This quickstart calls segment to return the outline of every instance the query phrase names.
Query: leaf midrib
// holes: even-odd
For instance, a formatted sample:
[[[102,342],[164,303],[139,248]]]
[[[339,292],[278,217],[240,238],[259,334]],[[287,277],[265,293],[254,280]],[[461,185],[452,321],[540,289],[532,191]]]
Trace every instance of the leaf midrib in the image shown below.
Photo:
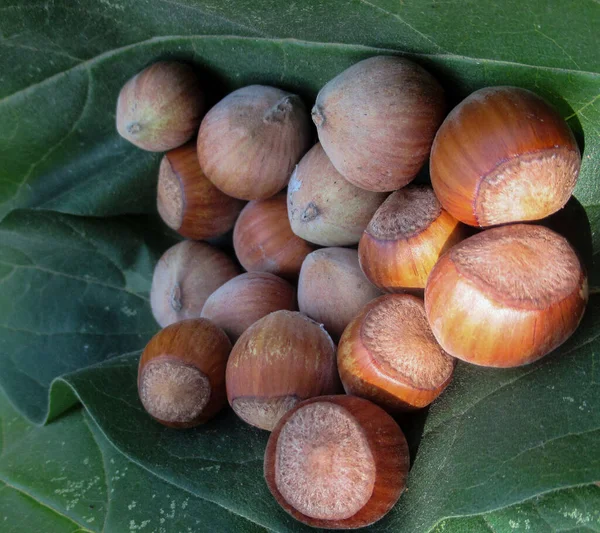
[[[338,48],[360,51],[371,51],[375,53],[401,54],[409,57],[435,59],[453,59],[477,63],[507,66],[515,66],[573,75],[599,77],[600,73],[590,71],[569,69],[558,67],[541,66],[518,62],[485,58],[470,57],[456,54],[428,54],[406,53],[395,49],[375,47],[365,45],[302,40],[290,38],[261,38],[231,35],[169,35],[154,37],[107,51],[97,55],[67,69],[59,72],[41,81],[19,90],[0,99],[0,106],[4,105],[62,78],[70,73],[88,69],[96,63],[136,48],[136,47],[179,40],[189,41],[200,40],[231,40],[253,42],[264,42],[282,44],[296,44],[302,46],[314,46]]]

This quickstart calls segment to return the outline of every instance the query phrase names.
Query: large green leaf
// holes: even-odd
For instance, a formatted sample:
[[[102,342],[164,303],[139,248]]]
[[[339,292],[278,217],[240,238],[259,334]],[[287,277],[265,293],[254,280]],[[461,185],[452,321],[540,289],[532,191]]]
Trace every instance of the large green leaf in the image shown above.
[[[114,131],[115,100],[123,81],[156,59],[168,57],[193,61],[205,75],[210,100],[247,83],[269,83],[300,92],[309,105],[322,84],[352,63],[374,54],[407,53],[442,80],[451,102],[484,85],[509,84],[530,88],[549,99],[569,121],[583,149],[583,165],[575,201],[553,221],[576,243],[590,269],[592,293],[600,292],[600,60],[597,53],[600,5],[594,0],[576,2],[517,0],[499,2],[364,0],[310,0],[286,3],[273,0],[81,0],[77,2],[0,0],[0,220],[0,292],[0,384],[19,411],[38,423],[53,418],[80,399],[92,419],[75,410],[45,428],[33,428],[1,400],[0,529],[10,531],[210,531],[305,530],[278,508],[262,481],[262,455],[267,435],[244,425],[228,412],[201,429],[178,432],[158,426],[141,410],[135,387],[137,352],[156,329],[146,297],[153,263],[171,240],[145,217],[86,219],[68,215],[104,216],[154,212],[158,155],[141,152],[120,139]],[[408,430],[414,461],[407,491],[396,508],[373,530],[422,532],[599,531],[600,430],[599,358],[600,302],[595,295],[579,332],[559,352],[525,369],[493,371],[459,365],[454,383],[429,412],[413,418]],[[24,207],[61,212],[17,210]]]
[[[7,533],[58,532],[112,532],[116,533],[142,531],[169,532],[206,531],[223,532],[240,531],[257,532],[265,530],[250,522],[171,484],[166,483],[126,458],[109,443],[97,427],[81,409],[73,411],[53,424],[45,427],[36,427],[25,421],[9,404],[0,392],[0,424],[4,441],[0,443],[0,529]]]
[[[450,387],[430,411],[420,439],[413,434],[411,444],[419,449],[411,471],[408,490],[398,505],[382,522],[382,527],[395,531],[425,532],[430,530],[441,520],[452,517],[478,515],[521,504],[543,494],[594,483],[600,479],[600,384],[596,374],[600,361],[600,297],[595,297],[577,334],[551,356],[525,368],[505,370],[487,369],[461,364]],[[263,452],[267,434],[244,425],[231,412],[199,429],[181,432],[160,426],[147,416],[137,398],[136,377],[138,356],[130,355],[79,371],[64,378],[77,393],[92,417],[121,451],[162,478],[276,531],[291,531],[298,527],[274,502],[262,481]],[[498,523],[513,519],[517,509],[493,514]],[[571,504],[568,491],[564,493],[564,505]],[[522,514],[527,506],[517,508]]]
[[[48,390],[52,380],[61,375],[123,353],[141,349],[157,328],[150,310],[148,294],[154,265],[169,240],[159,227],[146,217],[112,220],[79,218],[47,212],[15,211],[0,224],[0,385],[18,408],[34,421],[42,422],[48,414]],[[67,391],[57,391],[52,398],[53,414],[57,414],[73,403],[73,396]]]
[[[251,82],[277,84],[300,92],[310,101],[327,80],[357,60],[374,54],[408,52],[439,76],[454,100],[481,86],[495,84],[512,84],[530,88],[549,98],[569,120],[581,139],[585,136],[584,166],[576,195],[585,206],[598,206],[600,195],[598,182],[600,99],[596,34],[592,28],[600,23],[600,5],[588,0],[572,10],[556,0],[539,9],[514,0],[491,8],[488,3],[456,2],[402,2],[358,0],[349,5],[341,0],[281,4],[272,0],[219,2],[150,0],[131,3],[86,1],[78,2],[14,2],[2,8],[0,22],[0,70],[3,82],[0,86],[0,216],[16,207],[40,207],[75,214],[106,215],[153,210],[158,156],[138,150],[119,138],[114,129],[114,108],[119,89],[129,77],[160,56],[193,60],[206,74],[208,92],[214,95]],[[335,12],[336,24],[329,21]]]
[[[29,533],[33,531],[52,533],[155,531],[160,533],[208,530],[218,532],[259,532],[267,529],[219,506],[213,504],[170,482],[166,482],[125,457],[113,447],[91,419],[81,410],[74,411],[47,427],[37,427],[28,422],[11,407],[4,396],[0,393],[0,426],[2,430],[0,444],[0,524],[6,533]],[[440,523],[431,533],[487,533],[522,529],[539,533],[550,533],[569,530],[584,531],[600,531],[600,487],[591,486],[562,490],[532,499],[526,503],[475,517],[449,519]],[[254,490],[248,492],[255,502],[260,493]]]

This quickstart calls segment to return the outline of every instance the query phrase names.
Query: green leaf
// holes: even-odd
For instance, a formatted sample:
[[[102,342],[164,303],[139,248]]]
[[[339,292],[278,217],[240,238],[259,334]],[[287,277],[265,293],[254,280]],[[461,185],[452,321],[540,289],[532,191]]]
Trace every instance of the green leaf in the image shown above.
[[[490,520],[501,522],[516,519],[525,511],[519,505],[541,495],[565,489],[558,501],[571,505],[567,489],[591,484],[600,479],[600,419],[594,414],[600,411],[600,382],[596,375],[600,359],[600,298],[594,297],[579,331],[559,350],[535,364],[522,368],[506,370],[486,369],[460,364],[450,387],[429,412],[420,441],[413,436],[413,447],[418,446],[406,493],[395,508],[381,523],[382,528],[395,531],[429,532],[442,520],[457,516],[486,515],[499,509]],[[161,478],[275,531],[290,531],[299,527],[275,504],[262,480],[263,452],[268,434],[243,424],[230,412],[200,428],[187,431],[178,431],[161,426],[146,415],[137,397],[136,380],[138,356],[127,355],[66,376],[65,381],[72,386],[92,417],[119,450]]]
[[[19,409],[34,421],[41,422],[48,417],[48,390],[52,380],[61,375],[115,356],[141,349],[157,328],[150,310],[148,295],[154,264],[170,240],[147,218],[134,218],[111,220],[85,219],[47,212],[15,211],[0,224],[0,373],[0,385]],[[73,404],[74,398],[68,390],[60,390],[53,394],[50,415],[54,416]]]
[[[166,483],[126,458],[109,443],[97,427],[81,409],[74,410],[49,426],[36,427],[25,421],[10,405],[5,396],[0,393],[0,423],[4,440],[0,449],[0,527],[3,532],[26,533],[37,531],[45,533],[103,532],[131,532],[142,531],[171,532],[206,531],[225,532],[238,531],[259,532],[265,530],[250,522],[171,484]]]
[[[593,296],[585,320],[576,335],[554,355],[524,369],[488,370],[459,365],[454,383],[434,406],[406,427],[414,457],[408,490],[396,508],[372,530],[423,532],[598,531],[600,460],[599,382],[600,278],[600,67],[597,50],[600,3],[582,0],[574,7],[560,0],[484,2],[420,0],[312,0],[284,3],[271,0],[113,0],[66,2],[4,0],[0,6],[0,162],[0,354],[0,384],[19,411],[37,423],[53,418],[80,399],[91,417],[73,410],[45,428],[33,428],[1,401],[0,529],[10,531],[226,531],[309,531],[278,508],[262,480],[262,457],[267,434],[243,425],[229,411],[200,429],[178,432],[158,426],[140,408],[135,383],[138,352],[156,328],[146,300],[153,264],[171,240],[147,218],[115,215],[155,212],[155,185],[159,155],[139,151],[118,137],[114,129],[116,97],[124,81],[160,57],[194,62],[206,78],[209,101],[248,83],[274,84],[300,93],[309,105],[323,83],[356,61],[377,54],[405,53],[433,72],[446,87],[451,105],[480,86],[504,84],[526,87],[549,99],[569,121],[583,150],[583,166],[574,201],[552,221],[574,241],[589,267]],[[109,219],[85,219],[69,215],[116,216]],[[92,496],[101,503],[85,505]]]
[[[584,206],[599,206],[600,186],[595,178],[599,169],[600,82],[593,20],[600,23],[600,6],[588,0],[573,11],[557,0],[547,3],[543,10],[512,0],[490,9],[488,2],[475,6],[470,2],[427,2],[355,1],[350,9],[338,0],[319,1],[283,6],[270,0],[241,2],[218,2],[150,0],[129,5],[116,1],[97,2],[87,1],[71,3],[17,3],[2,9],[0,69],[7,81],[0,90],[0,161],[0,217],[15,207],[35,207],[75,214],[107,216],[124,213],[153,211],[158,155],[139,151],[118,137],[114,125],[115,100],[124,81],[157,58],[169,57],[194,61],[210,81],[207,91],[214,97],[239,86],[255,82],[279,85],[300,92],[310,102],[323,84],[349,65],[367,56],[402,52],[411,54],[440,78],[454,102],[476,88],[494,84],[514,84],[535,90],[557,106],[585,144],[584,164],[576,195]],[[73,25],[87,30],[73,37]],[[336,25],[329,22],[330,13],[336,13]]]
[[[587,532],[595,532],[600,531],[600,489],[597,485],[561,490],[537,497],[525,503],[475,517],[446,519],[434,529],[432,533],[483,533],[518,532],[553,533],[566,531]]]

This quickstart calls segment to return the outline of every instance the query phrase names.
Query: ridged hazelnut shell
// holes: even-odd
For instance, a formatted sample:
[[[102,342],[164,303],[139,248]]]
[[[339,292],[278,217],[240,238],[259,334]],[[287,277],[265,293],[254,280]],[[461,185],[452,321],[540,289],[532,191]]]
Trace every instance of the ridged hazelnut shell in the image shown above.
[[[275,275],[265,272],[247,272],[230,280],[212,293],[206,301],[202,310],[202,317],[209,319],[224,330],[234,343],[244,331],[258,320],[269,314],[278,310],[297,311],[296,294],[294,286]]]
[[[441,258],[430,275],[425,292],[425,307],[431,328],[440,345],[452,356],[477,365],[500,367],[512,367],[530,363],[549,353],[567,340],[580,323],[588,298],[587,276],[577,255],[565,238],[542,226],[517,224],[490,229],[462,241]]]
[[[360,268],[357,251],[352,249],[331,247],[317,250],[306,256],[301,268],[298,284],[298,301],[300,311],[316,321],[323,324],[334,340],[338,340],[349,323],[369,301],[381,295],[380,291],[367,280]]]
[[[203,173],[198,162],[195,142],[190,142],[183,146],[169,151],[164,156],[160,165],[157,192],[157,208],[161,217],[166,224],[181,235],[190,239],[201,240],[219,236],[232,229],[239,213],[244,206],[244,202],[226,195],[214,186]]]
[[[575,187],[581,163],[580,153],[575,139],[565,120],[543,99],[530,91],[514,87],[491,87],[477,90],[454,108],[438,131],[432,148],[430,168],[432,185],[443,207],[457,219],[473,226],[488,226],[507,223],[542,219],[563,207],[569,199]]]
[[[233,241],[236,256],[243,267],[248,271],[256,271],[269,272],[294,281],[298,277],[304,258],[314,250],[313,246],[293,233],[288,219],[285,193],[268,199],[249,202],[244,208],[239,216],[234,228]]]
[[[406,294],[383,295],[368,303],[344,331],[338,349],[338,368],[342,382],[347,393],[367,398],[392,413],[397,413],[422,408],[434,401],[448,385],[452,378],[455,362],[438,344],[428,324],[422,299]]]
[[[199,77],[192,67],[184,63],[163,61],[155,63],[131,78],[122,88],[118,98],[116,114],[116,125],[118,133],[127,140],[142,149],[156,152],[167,151],[182,145],[196,134],[204,112],[204,95]]]
[[[231,343],[223,331],[208,320],[202,319],[190,319],[173,324],[161,330],[150,340],[141,356],[138,371],[138,389],[144,406],[151,416],[164,425],[176,428],[186,428],[195,426],[209,420],[226,405],[225,373],[227,360],[231,349]],[[169,414],[169,420],[163,417]]]
[[[228,400],[235,412],[249,424],[270,431],[285,412],[302,400],[315,396],[338,393],[341,389],[335,360],[335,345],[326,331],[313,320],[298,312],[281,310],[270,314],[256,322],[243,333],[235,344],[228,361],[226,377]]]
[[[433,77],[419,65],[403,58],[388,56],[378,56],[361,61],[344,71],[325,85],[318,94],[312,113],[313,120],[317,127],[319,139],[327,155],[335,167],[348,181],[361,188],[372,191],[392,191],[400,188],[412,181],[429,156],[432,141],[445,113],[445,101],[443,89]]]
[[[321,146],[318,142],[302,159],[292,174],[288,187],[288,214],[293,233],[310,242],[324,246],[344,246],[357,244],[364,230],[377,209],[385,199],[388,194],[368,191],[359,188],[347,181],[335,168]]]
[[[422,294],[431,270],[443,253],[467,236],[467,228],[442,208],[431,187],[410,185],[391,194],[376,212],[362,235],[358,249],[360,265],[366,277],[376,286],[386,292],[399,292],[408,291]]]
[[[218,249],[204,242],[183,241],[168,249],[163,255],[156,265],[153,276],[151,292],[151,306],[153,314],[158,324],[162,327],[184,319],[193,318],[199,318],[206,299],[219,287],[240,273],[239,269],[232,259]]]
[[[408,447],[404,434],[394,419],[378,406],[364,399],[352,396],[341,395],[312,398],[297,405],[283,416],[270,436],[265,453],[264,470],[265,479],[269,489],[279,504],[293,517],[303,523],[316,528],[335,529],[354,529],[367,526],[379,520],[392,509],[405,489],[410,463]],[[364,505],[350,517],[339,519],[315,518],[299,511],[285,499],[278,483],[278,471],[289,466],[279,461],[281,445],[280,441],[288,426],[310,409],[332,412],[333,427],[338,417],[342,425],[352,425],[358,430],[369,451],[374,476],[372,493]],[[316,465],[312,468],[332,468],[331,472],[320,475],[336,480],[338,474],[335,470],[336,461],[324,462],[322,456],[328,452],[336,458],[336,453],[348,453],[351,448],[347,442],[338,442],[334,439],[338,433],[334,431],[318,432],[310,443],[311,434],[308,422],[304,441],[309,449],[309,457],[300,456],[299,461],[304,459],[307,466]],[[348,462],[355,469],[365,469],[365,463],[362,457],[339,458]],[[314,503],[334,504],[336,498],[332,498],[325,502],[307,502]],[[352,421],[349,423],[345,421],[347,417]],[[358,471],[356,476],[360,479],[361,475]]]
[[[264,199],[274,195],[286,186],[294,166],[310,146],[312,136],[308,112],[298,96],[270,86],[252,85],[234,91],[214,106],[207,114],[201,124],[198,139],[198,155],[200,164],[208,178],[222,191],[232,197],[248,200]]]

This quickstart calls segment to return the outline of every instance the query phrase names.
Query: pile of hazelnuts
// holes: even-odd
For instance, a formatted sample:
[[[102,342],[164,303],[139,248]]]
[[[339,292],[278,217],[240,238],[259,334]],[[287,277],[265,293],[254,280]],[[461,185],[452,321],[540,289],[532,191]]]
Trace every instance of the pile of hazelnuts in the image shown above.
[[[569,126],[547,102],[532,92],[514,87],[489,87],[474,92],[446,115],[444,90],[421,66],[399,57],[373,57],[348,68],[321,88],[311,113],[320,140],[316,145],[308,111],[299,97],[274,87],[255,85],[237,89],[204,114],[203,81],[191,66],[176,62],[157,62],[129,80],[120,93],[117,111],[118,133],[142,149],[165,152],[158,175],[157,205],[164,222],[187,239],[169,249],[155,267],[151,295],[152,312],[162,329],[147,345],[139,363],[138,386],[141,402],[149,414],[164,425],[184,429],[208,421],[228,403],[243,421],[270,432],[263,471],[269,488],[281,506],[299,521],[322,528],[357,528],[376,522],[394,506],[405,486],[409,465],[407,442],[393,415],[428,406],[449,385],[457,359],[482,366],[513,367],[533,362],[560,346],[578,327],[588,298],[587,278],[580,259],[567,240],[543,225],[532,224],[563,208],[574,190],[582,158]],[[206,241],[232,230],[236,260]],[[431,185],[409,185],[430,157]]]

